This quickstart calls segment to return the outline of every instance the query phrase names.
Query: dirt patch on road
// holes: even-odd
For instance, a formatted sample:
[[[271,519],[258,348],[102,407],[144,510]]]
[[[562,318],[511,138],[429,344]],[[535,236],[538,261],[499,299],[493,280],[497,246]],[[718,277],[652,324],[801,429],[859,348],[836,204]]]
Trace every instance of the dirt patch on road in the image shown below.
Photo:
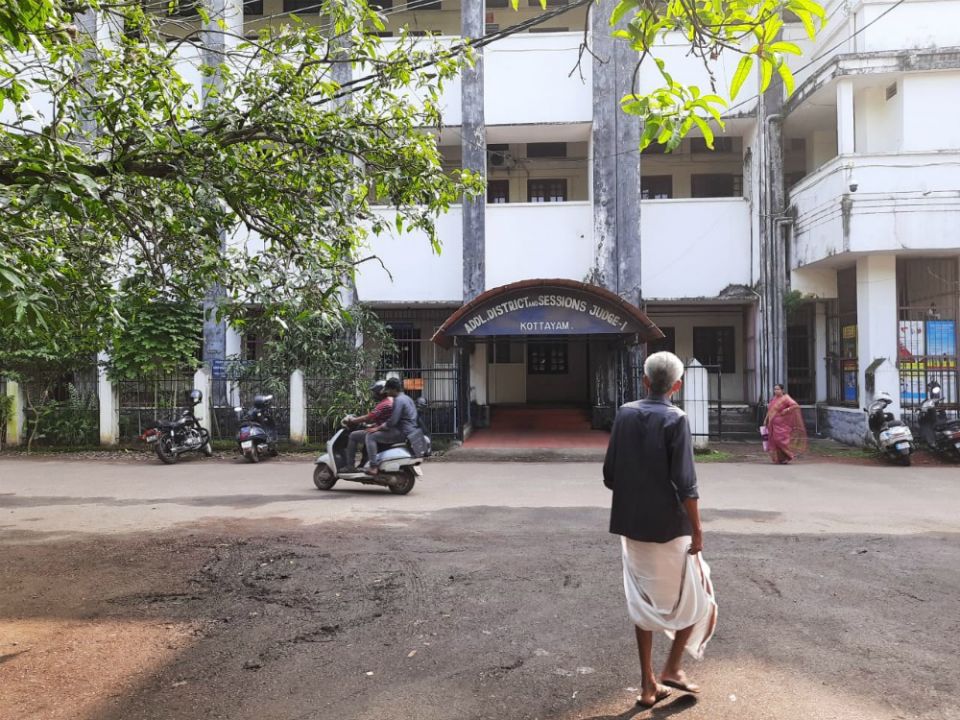
[[[0,716],[44,720],[342,719],[629,718],[638,678],[634,646],[622,599],[618,545],[604,530],[606,514],[603,510],[471,508],[379,521],[303,527],[269,522],[232,522],[161,535],[117,536],[5,546],[0,579]],[[707,552],[721,599],[721,624],[704,664],[692,669],[708,690],[696,704],[687,701],[636,717],[732,718],[919,718],[937,720],[960,717],[960,679],[953,656],[958,614],[957,537],[743,536],[707,534]]]

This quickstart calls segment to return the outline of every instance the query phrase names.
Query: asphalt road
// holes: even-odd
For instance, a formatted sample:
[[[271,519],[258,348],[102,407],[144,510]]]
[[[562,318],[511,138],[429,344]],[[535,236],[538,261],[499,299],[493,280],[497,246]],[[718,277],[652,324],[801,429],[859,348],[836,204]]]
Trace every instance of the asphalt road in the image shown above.
[[[310,462],[289,460],[252,466],[195,459],[173,467],[144,463],[0,459],[0,670],[0,716],[49,720],[385,718],[682,718],[719,720],[773,718],[872,720],[960,718],[960,680],[955,647],[960,628],[960,474],[956,467],[902,468],[806,464],[784,466],[721,464],[699,466],[706,549],[720,600],[720,625],[704,660],[688,668],[705,690],[695,701],[679,693],[651,712],[632,705],[640,677],[622,595],[617,543],[606,531],[608,497],[595,464],[430,463],[414,492],[402,498],[376,488],[342,485],[325,494],[312,488]]]

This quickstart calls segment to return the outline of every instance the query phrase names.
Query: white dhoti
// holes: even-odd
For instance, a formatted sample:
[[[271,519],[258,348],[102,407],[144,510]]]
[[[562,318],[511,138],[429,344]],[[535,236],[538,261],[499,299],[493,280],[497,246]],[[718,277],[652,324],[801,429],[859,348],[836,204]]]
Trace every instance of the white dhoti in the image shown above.
[[[629,614],[633,623],[642,630],[663,631],[672,639],[676,631],[693,626],[693,630],[684,650],[696,659],[702,658],[703,652],[715,629],[718,610],[710,575],[709,567],[700,554],[690,555],[688,551],[691,541],[690,536],[682,536],[665,543],[642,542],[622,537],[622,552],[625,592]]]

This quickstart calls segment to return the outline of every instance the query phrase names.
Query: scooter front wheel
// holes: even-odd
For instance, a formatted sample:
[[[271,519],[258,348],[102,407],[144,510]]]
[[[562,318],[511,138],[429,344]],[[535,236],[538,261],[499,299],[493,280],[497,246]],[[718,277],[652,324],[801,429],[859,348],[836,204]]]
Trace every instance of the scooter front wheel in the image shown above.
[[[911,465],[911,455],[907,454],[908,455],[903,455],[898,458],[898,461],[901,466],[907,467]]]
[[[244,449],[243,453],[245,458],[252,463],[258,463],[260,459],[258,451],[255,445],[254,446]]]
[[[315,468],[313,478],[315,486],[320,490],[330,490],[336,483],[338,479],[327,465],[323,464],[318,464]]]

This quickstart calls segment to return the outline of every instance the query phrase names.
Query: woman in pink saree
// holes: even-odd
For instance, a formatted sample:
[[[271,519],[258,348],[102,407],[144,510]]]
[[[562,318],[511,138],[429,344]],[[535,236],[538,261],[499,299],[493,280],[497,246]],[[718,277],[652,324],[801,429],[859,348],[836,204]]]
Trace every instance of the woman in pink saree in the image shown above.
[[[787,464],[806,449],[807,437],[800,407],[784,390],[783,385],[777,384],[774,388],[774,397],[770,400],[764,423],[768,431],[768,450],[771,458],[776,464]]]

